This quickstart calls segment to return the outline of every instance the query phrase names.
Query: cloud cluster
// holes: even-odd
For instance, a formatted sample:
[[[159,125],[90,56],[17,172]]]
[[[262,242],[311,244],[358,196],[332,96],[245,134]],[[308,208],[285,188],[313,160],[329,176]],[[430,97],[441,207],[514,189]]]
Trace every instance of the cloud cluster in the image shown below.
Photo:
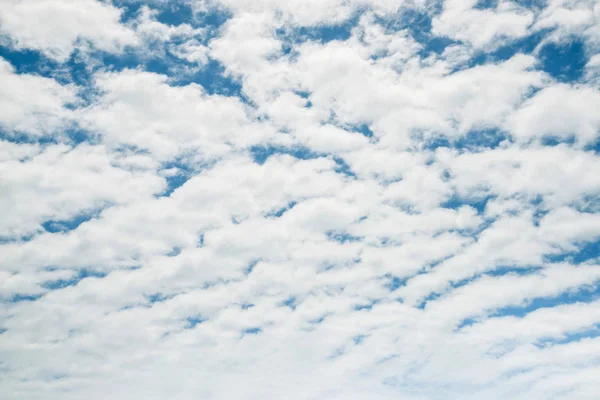
[[[463,399],[593,400],[600,391],[600,98],[598,3],[591,1],[514,2],[510,1],[319,1],[239,0],[121,1],[8,0],[0,12],[0,310],[0,392],[8,399],[233,399]]]

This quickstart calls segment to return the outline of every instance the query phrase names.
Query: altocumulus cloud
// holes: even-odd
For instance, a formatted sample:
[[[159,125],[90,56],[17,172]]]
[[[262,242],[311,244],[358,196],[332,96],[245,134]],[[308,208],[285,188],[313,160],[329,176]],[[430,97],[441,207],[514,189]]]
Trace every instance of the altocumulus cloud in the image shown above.
[[[8,400],[103,399],[478,400],[597,400],[600,392],[600,5],[596,0],[179,0],[3,0],[0,13],[0,398]]]

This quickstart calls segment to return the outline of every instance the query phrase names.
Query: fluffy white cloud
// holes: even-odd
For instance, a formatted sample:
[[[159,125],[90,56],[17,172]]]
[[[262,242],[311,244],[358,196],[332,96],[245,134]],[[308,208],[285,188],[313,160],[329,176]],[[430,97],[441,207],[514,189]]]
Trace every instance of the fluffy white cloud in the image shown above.
[[[520,138],[542,137],[546,136],[564,138],[575,137],[578,145],[584,145],[596,139],[600,128],[600,117],[596,111],[600,105],[600,90],[587,86],[571,86],[562,84],[548,87],[526,101],[522,108],[515,113],[510,123],[511,133]]]
[[[596,399],[600,358],[598,289],[600,282],[600,159],[598,155],[598,92],[589,2],[552,2],[534,9],[504,1],[486,8],[471,1],[445,1],[439,10],[431,3],[378,0],[284,1],[100,2],[29,1],[8,3],[0,18],[2,33],[12,45],[0,69],[0,193],[0,392],[8,399],[197,399],[486,399]],[[586,43],[586,71],[578,82],[557,83],[538,58],[539,47],[572,35]],[[112,54],[110,66],[90,52],[64,71],[47,71],[27,63],[13,50],[27,48],[64,62],[75,49],[96,48]],[[535,33],[543,35],[537,50],[487,59],[489,52]],[[79,73],[89,75],[70,84],[64,80]]]
[[[549,36],[549,40],[557,40],[562,41],[567,40],[570,35],[578,34],[590,41],[590,44],[597,46],[600,44],[600,31],[597,26],[596,20],[600,10],[597,3],[593,1],[583,0],[552,0],[548,4],[540,13],[537,20],[534,25],[534,29],[540,29],[555,28],[556,30]]]
[[[125,70],[118,73],[100,73],[96,75],[95,84],[101,94],[97,101],[84,109],[80,109],[80,123],[88,129],[101,135],[106,143],[114,147],[131,146],[148,151],[157,158],[163,160],[172,159],[188,151],[196,151],[198,156],[208,160],[224,155],[233,148],[242,148],[265,141],[271,132],[269,128],[253,121],[252,112],[240,99],[216,95],[207,95],[202,86],[193,84],[181,87],[168,85],[167,76],[134,70]]]
[[[499,1],[497,6],[492,9],[480,9],[474,8],[478,1],[474,0],[449,0],[444,3],[444,9],[442,13],[434,18],[432,24],[435,33],[468,43],[476,49],[492,48],[504,43],[508,40],[513,40],[525,36],[534,19],[533,13],[526,9],[521,8],[516,4],[510,1]]]
[[[16,48],[39,50],[49,57],[61,62],[66,61],[75,47],[90,44],[97,49],[113,52],[121,50],[123,46],[135,44],[136,40],[134,32],[120,24],[121,11],[110,4],[94,0],[84,0],[78,3],[67,0],[8,0],[3,3],[3,9],[0,15],[0,31],[8,37]]]
[[[109,205],[131,202],[161,191],[164,187],[164,179],[146,171],[129,171],[117,168],[112,165],[118,155],[109,154],[104,146],[91,146],[81,145],[73,149],[66,145],[57,145],[38,149],[32,154],[15,154],[9,158],[4,159],[0,168],[0,181],[5,194],[0,201],[2,205],[0,237],[25,236],[41,229],[40,224],[49,220],[61,221],[70,219],[78,215],[95,211]],[[5,142],[0,142],[0,151],[4,152],[4,147],[9,152],[15,146]]]
[[[76,87],[62,85],[52,79],[30,74],[17,74],[11,64],[0,57],[0,78],[3,83],[3,88],[0,94],[0,127],[4,130],[15,134],[41,135],[45,133],[58,133],[57,129],[64,128],[69,124],[71,112],[65,107],[69,104],[77,102]]]

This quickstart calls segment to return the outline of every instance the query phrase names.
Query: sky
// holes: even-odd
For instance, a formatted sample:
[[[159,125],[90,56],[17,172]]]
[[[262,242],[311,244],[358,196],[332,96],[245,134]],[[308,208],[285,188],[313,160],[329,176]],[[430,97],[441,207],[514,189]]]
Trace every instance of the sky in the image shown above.
[[[585,0],[2,0],[0,10],[0,397],[4,400],[234,400],[563,400],[598,400],[600,389],[600,2]]]

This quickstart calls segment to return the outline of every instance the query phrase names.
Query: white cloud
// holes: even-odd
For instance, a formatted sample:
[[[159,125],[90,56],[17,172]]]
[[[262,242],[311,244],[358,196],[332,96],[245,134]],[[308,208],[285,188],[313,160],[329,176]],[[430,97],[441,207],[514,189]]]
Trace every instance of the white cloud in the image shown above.
[[[31,48],[62,61],[84,43],[116,55],[126,46],[130,70],[101,64],[90,56],[79,59],[93,79],[75,85],[40,76],[32,65],[20,69],[18,56],[0,63],[5,92],[0,94],[0,306],[0,392],[12,399],[195,399],[473,399],[596,399],[600,346],[598,331],[600,157],[597,153],[595,58],[590,57],[594,28],[572,17],[591,4],[557,2],[527,10],[508,1],[484,10],[472,2],[447,1],[439,15],[432,3],[386,1],[193,1],[194,21],[177,24],[169,20],[181,4],[158,1],[148,3],[125,23],[119,19],[131,1],[108,2],[54,3],[67,22],[48,20],[42,28],[25,23],[52,5],[49,1],[10,3],[1,30],[20,48]],[[542,31],[542,45],[568,31],[586,41],[587,76],[577,84],[556,83],[536,59],[536,50],[489,63],[481,54],[536,32],[543,20],[554,21],[556,37]],[[416,26],[402,26],[412,16],[433,17],[433,32],[415,32]],[[343,22],[349,39],[327,40],[318,36]],[[436,50],[440,34],[461,41]],[[210,85],[232,79],[231,89],[219,91]],[[45,32],[55,32],[57,41],[46,40]],[[571,18],[559,19],[566,7]],[[68,138],[78,132],[81,143]]]
[[[486,319],[484,322],[461,329],[461,333],[470,336],[465,340],[494,344],[501,341],[512,341],[513,344],[535,340],[562,339],[568,334],[580,332],[593,327],[595,321],[599,319],[600,303],[596,301],[591,303],[577,303],[557,306],[549,308],[542,308],[534,311],[521,318],[511,316]]]
[[[0,30],[12,40],[15,47],[21,49],[32,49],[40,51],[49,57],[61,62],[66,61],[75,47],[85,46],[88,42],[97,49],[113,52],[121,50],[124,46],[137,44],[134,32],[120,24],[121,11],[110,4],[93,0],[84,0],[80,2],[74,2],[66,0],[8,0],[3,3],[3,11],[0,17]]]
[[[554,28],[557,30],[551,34],[549,39],[561,41],[568,40],[569,35],[579,34],[597,45],[600,38],[598,29],[595,21],[599,12],[597,3],[593,1],[583,0],[551,0],[541,12],[533,27],[535,29],[541,29]]]
[[[515,113],[510,124],[511,131],[517,137],[526,139],[535,137],[552,136],[562,138],[576,137],[579,145],[584,145],[596,139],[600,126],[600,118],[596,111],[600,105],[600,91],[594,88],[586,86],[571,86],[562,84],[548,87],[526,101],[522,108]]]
[[[490,195],[499,197],[498,201],[513,199],[517,200],[521,207],[528,208],[527,201],[534,201],[541,195],[545,209],[571,204],[586,206],[586,196],[593,197],[597,195],[600,183],[594,171],[598,168],[598,158],[592,154],[576,150],[564,145],[559,145],[554,147],[500,148],[490,151],[474,153],[458,153],[444,149],[439,150],[436,155],[442,166],[448,168],[458,194],[465,197]],[[496,212],[491,208],[489,211],[493,216]]]
[[[115,147],[126,145],[148,150],[156,158],[162,160],[172,159],[189,151],[197,151],[199,155],[207,160],[227,154],[233,148],[242,148],[259,143],[269,137],[270,129],[252,121],[252,111],[237,98],[214,95],[207,95],[200,85],[192,84],[180,87],[169,85],[165,76],[136,70],[125,70],[118,73],[98,73],[95,80],[96,86],[102,93],[98,101],[79,111],[81,116],[80,123],[90,130],[103,136],[105,143]]]
[[[57,129],[64,128],[68,125],[71,113],[65,106],[77,102],[76,87],[61,85],[53,79],[30,74],[17,74],[11,64],[5,60],[0,58],[0,78],[3,83],[3,89],[0,93],[0,127],[9,132],[34,135],[42,135],[46,133],[56,133]]]
[[[528,31],[528,27],[533,23],[534,17],[531,11],[519,7],[511,1],[499,1],[497,7],[493,9],[475,9],[476,1],[470,0],[450,0],[445,2],[443,12],[432,20],[432,31],[439,35],[444,35],[456,40],[465,41],[476,49],[488,49],[497,47],[507,41],[517,39],[526,35]]]
[[[590,58],[586,65],[586,76],[588,80],[590,80],[596,84],[596,88],[600,86],[600,54],[596,54]]]
[[[72,149],[65,144],[37,149],[36,153],[27,155],[24,163],[22,156],[4,160],[0,168],[0,183],[5,194],[0,201],[2,205],[0,237],[23,236],[42,230],[40,224],[49,220],[69,220],[79,214],[93,213],[97,210],[110,205],[134,201],[161,191],[164,186],[164,180],[147,171],[125,171],[111,165],[116,156],[107,152],[105,146],[92,146],[82,145]],[[6,146],[8,150],[15,146],[0,141],[2,147]]]

